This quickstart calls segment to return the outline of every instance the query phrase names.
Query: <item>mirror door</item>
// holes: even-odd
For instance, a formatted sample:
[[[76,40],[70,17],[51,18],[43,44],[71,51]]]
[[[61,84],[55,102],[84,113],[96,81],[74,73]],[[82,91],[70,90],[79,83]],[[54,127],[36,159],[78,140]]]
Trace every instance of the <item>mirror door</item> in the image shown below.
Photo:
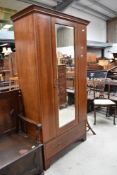
[[[75,27],[65,23],[66,24],[62,23],[55,22],[53,26],[55,31],[55,46],[56,44],[55,53],[55,65],[56,69],[55,78],[54,82],[56,90],[56,94],[57,118],[58,124],[57,124],[59,129],[65,128],[70,126],[71,125],[76,122],[76,110],[75,105],[76,107],[75,100],[76,92],[76,88],[75,83],[76,85],[75,78],[75,68],[76,70],[75,51]]]

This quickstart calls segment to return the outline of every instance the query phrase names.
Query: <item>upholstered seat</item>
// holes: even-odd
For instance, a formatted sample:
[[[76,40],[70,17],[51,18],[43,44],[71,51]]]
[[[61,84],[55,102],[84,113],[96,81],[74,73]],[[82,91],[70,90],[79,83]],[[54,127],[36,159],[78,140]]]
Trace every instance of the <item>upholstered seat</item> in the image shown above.
[[[117,104],[113,101],[109,99],[94,99],[94,105],[115,105]]]

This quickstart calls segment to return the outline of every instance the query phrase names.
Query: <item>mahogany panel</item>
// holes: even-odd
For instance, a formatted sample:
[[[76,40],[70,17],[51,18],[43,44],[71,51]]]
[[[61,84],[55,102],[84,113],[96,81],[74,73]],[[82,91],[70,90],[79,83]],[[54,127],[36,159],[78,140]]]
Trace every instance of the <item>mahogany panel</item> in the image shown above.
[[[56,120],[55,116],[54,97],[54,87],[53,68],[52,51],[52,47],[51,36],[52,38],[51,29],[51,20],[50,16],[40,14],[36,14],[35,17],[35,25],[36,31],[35,29],[37,53],[38,72],[38,76],[40,83],[40,100],[41,114],[43,126],[43,142],[46,142],[56,136],[56,125],[55,127]]]
[[[30,16],[25,16],[24,18],[20,19],[14,23],[15,36],[16,46],[16,57],[18,69],[19,82],[20,86],[23,96],[25,112],[26,116],[34,120],[35,121],[39,121],[41,120],[40,116],[41,116],[39,108],[39,100],[40,102],[39,95],[38,76],[37,67],[37,63],[35,58],[36,54],[35,46],[35,42],[34,38],[35,38],[34,32],[33,19],[33,15],[28,15]]]
[[[87,112],[86,108],[87,104],[87,94],[86,90],[87,86],[86,79],[87,75],[86,70],[86,63],[87,65],[86,58],[86,26],[84,25],[79,25],[78,23],[77,31],[78,33],[77,38],[77,42],[78,60],[77,58],[78,64],[76,65],[78,65],[77,69],[78,73],[78,99],[79,97],[78,101],[78,105],[79,119],[78,117],[79,122],[85,121],[86,120]]]

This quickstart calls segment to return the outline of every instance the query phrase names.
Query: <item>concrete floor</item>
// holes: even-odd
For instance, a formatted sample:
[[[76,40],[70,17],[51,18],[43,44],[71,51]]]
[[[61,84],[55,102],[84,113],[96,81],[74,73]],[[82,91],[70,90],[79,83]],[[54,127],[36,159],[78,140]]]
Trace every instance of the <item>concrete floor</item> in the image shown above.
[[[93,135],[90,131],[88,131],[87,136],[87,140],[84,142],[79,143],[75,143],[75,144],[71,146],[74,147],[65,154],[54,163],[49,169],[45,171],[45,175],[117,175],[117,125],[113,125],[113,120],[110,116],[107,120],[104,115],[100,114],[97,115],[97,124],[95,127],[93,124],[93,115],[94,114],[90,113],[88,115],[88,119],[91,125],[95,131],[97,135]]]

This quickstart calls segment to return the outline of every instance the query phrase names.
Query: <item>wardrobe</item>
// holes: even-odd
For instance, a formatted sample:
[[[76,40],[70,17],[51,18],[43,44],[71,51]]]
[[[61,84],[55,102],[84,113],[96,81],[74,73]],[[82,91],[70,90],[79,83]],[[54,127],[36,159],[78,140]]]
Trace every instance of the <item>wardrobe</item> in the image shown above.
[[[15,41],[16,49],[16,54],[18,69],[19,82],[24,102],[25,113],[26,117],[34,120],[34,121],[42,123],[42,127],[41,140],[44,146],[43,152],[45,169],[47,169],[59,153],[63,152],[69,145],[78,140],[86,140],[87,101],[86,80],[86,28],[89,22],[85,20],[75,17],[56,11],[42,7],[33,5],[15,14],[12,19],[14,23]],[[67,82],[66,73],[68,76],[71,69],[73,73],[74,82],[74,86],[66,86],[66,80]],[[64,98],[63,103],[62,101],[60,105],[60,99]],[[60,81],[60,77],[62,77],[62,81]],[[29,131],[33,134],[33,130]],[[62,95],[64,91],[64,96]],[[69,101],[72,100],[72,103]]]

